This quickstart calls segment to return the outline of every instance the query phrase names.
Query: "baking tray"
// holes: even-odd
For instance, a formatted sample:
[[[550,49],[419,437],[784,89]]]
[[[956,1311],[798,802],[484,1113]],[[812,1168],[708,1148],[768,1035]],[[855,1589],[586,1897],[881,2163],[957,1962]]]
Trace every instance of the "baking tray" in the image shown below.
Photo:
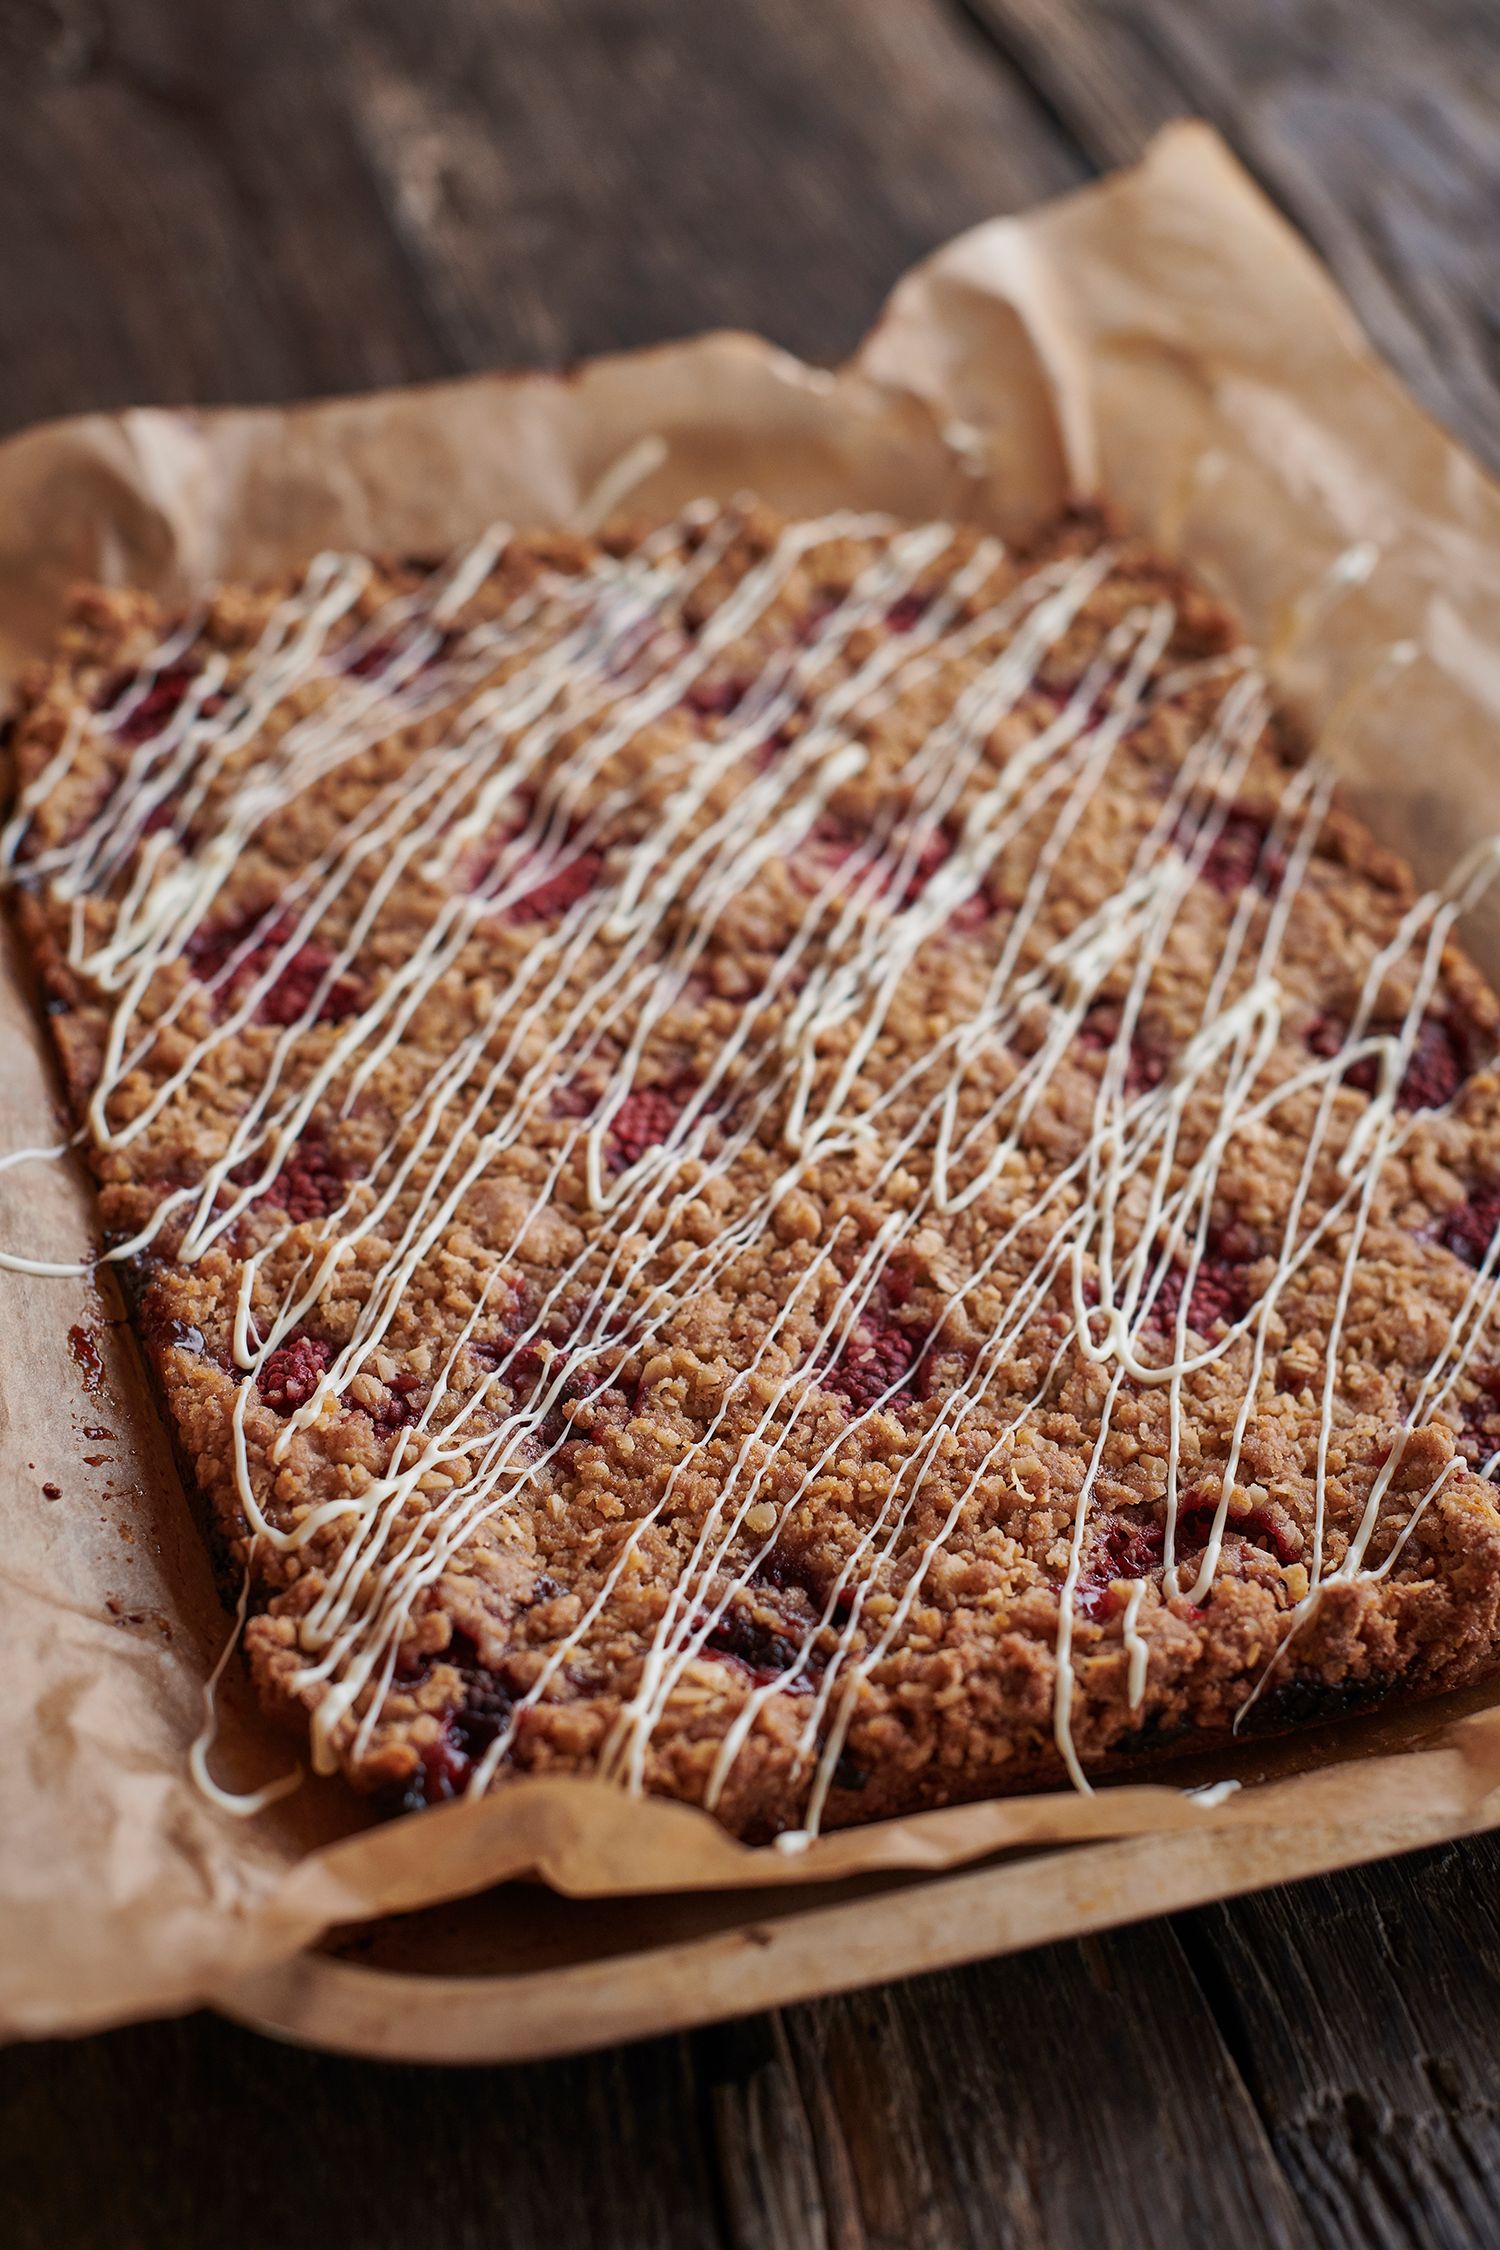
[[[488,2064],[564,2056],[1072,1938],[1500,1827],[1500,1788],[1458,1820],[1446,1804],[1373,1809],[1356,1824],[1300,1820],[1201,1829],[1004,1852],[983,1863],[934,1875],[871,1874],[809,1888],[706,1891],[571,1899],[539,1883],[517,1881],[418,1912],[332,1930],[321,1943],[219,1995],[221,2011],[260,2032],[306,2046],[388,2061]],[[1484,1685],[1433,1701],[1414,1727],[1411,1710],[1367,1716],[1244,1749],[1235,1764],[1246,1786],[1312,1772],[1332,1755],[1355,1761],[1439,1745],[1454,1724],[1489,1707],[1493,1691]],[[1179,1778],[1222,1802],[1222,1760],[1183,1761]]]

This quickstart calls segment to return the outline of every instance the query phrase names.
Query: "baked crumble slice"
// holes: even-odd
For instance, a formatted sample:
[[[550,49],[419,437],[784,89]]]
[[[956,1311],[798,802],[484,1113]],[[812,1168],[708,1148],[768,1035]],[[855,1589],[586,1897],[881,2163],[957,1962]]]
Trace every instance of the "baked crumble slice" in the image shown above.
[[[320,555],[298,576],[172,615],[140,593],[83,593],[15,719],[11,890],[99,1184],[99,1211],[230,1597],[249,1585],[245,1651],[263,1699],[360,1787],[415,1806],[537,1772],[589,1773],[698,1803],[753,1840],[1122,1767],[1183,1745],[1467,1681],[1494,1662],[1500,1620],[1497,1003],[1452,936],[1491,861],[1422,896],[1303,754],[1225,613],[1163,560],[1079,510],[1018,552],[972,530],[840,513],[808,524],[706,503],[602,541],[495,530],[447,561]]]

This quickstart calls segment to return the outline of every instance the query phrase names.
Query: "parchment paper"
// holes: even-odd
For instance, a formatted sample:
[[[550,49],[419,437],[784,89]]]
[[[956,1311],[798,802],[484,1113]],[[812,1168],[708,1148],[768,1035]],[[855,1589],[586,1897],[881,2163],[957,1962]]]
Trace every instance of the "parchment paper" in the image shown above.
[[[848,504],[1025,529],[1071,494],[1099,493],[1229,593],[1383,835],[1433,878],[1500,810],[1500,493],[1374,361],[1332,285],[1204,127],[1164,134],[1138,169],[1028,216],[978,228],[907,277],[852,366],[832,375],[732,333],[596,363],[566,377],[489,378],[281,410],[93,415],[0,445],[0,670],[11,672],[44,645],[67,583],[83,575],[186,592],[216,577],[268,573],[322,545],[445,548],[502,516],[521,524],[568,521],[632,444],[659,436],[666,456],[631,502],[647,511],[746,486],[799,513]],[[490,1800],[377,1827],[340,1784],[314,1783],[252,1820],[235,1822],[196,1794],[185,1769],[205,1677],[227,1629],[116,1304],[87,1286],[0,1276],[0,1695],[0,2031],[39,2035],[185,2007],[341,1922],[420,1905],[529,1870],[573,1894],[611,1894],[814,1881],[879,1868],[940,1868],[999,1849],[1219,1824],[1312,1824],[1334,1861],[1357,1823],[1401,1806],[1466,1830],[1493,1816],[1500,1777],[1500,1693],[1219,1763],[1252,1783],[1220,1803],[1137,1785],[955,1809],[826,1839],[802,1856],[746,1851],[698,1813],[573,1781],[524,1781]],[[18,963],[0,981],[0,1141],[14,1146],[56,1137],[55,1101]],[[89,1192],[72,1173],[36,1167],[0,1174],[0,1240],[24,1248],[88,1243]],[[230,1670],[218,1769],[241,1786],[286,1766]],[[1494,972],[1500,943],[1483,929],[1468,935]],[[1150,1911],[1149,1869],[1127,1909]]]

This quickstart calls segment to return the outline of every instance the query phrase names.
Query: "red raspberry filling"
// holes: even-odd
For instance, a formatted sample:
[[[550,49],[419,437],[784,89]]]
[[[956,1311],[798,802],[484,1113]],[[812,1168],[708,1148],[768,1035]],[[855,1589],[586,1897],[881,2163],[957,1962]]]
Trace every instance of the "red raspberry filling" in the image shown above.
[[[1127,1097],[1133,1098],[1160,1085],[1167,1074],[1168,1059],[1138,1022],[1131,1037],[1125,1072],[1125,1090]],[[1112,1001],[1096,1001],[1089,1006],[1080,1023],[1077,1034],[1078,1043],[1088,1052],[1106,1053],[1114,1047],[1119,1037],[1122,1017],[1121,1005]]]
[[[1302,1550],[1302,1543],[1286,1511],[1258,1505],[1243,1513],[1230,1513],[1225,1520],[1224,1539],[1271,1553],[1283,1564],[1293,1561]],[[1183,1497],[1179,1509],[1175,1545],[1179,1559],[1200,1552],[1207,1546],[1219,1503],[1218,1493],[1191,1492]]]
[[[1431,1013],[1421,1018],[1408,1063],[1396,1095],[1397,1106],[1405,1110],[1441,1107],[1452,1101],[1477,1065],[1479,1042],[1471,1026],[1445,1014]],[[1350,1033],[1347,1020],[1329,1012],[1314,1018],[1304,1032],[1304,1042],[1312,1053],[1330,1060],[1339,1053]],[[1344,1083],[1373,1096],[1380,1080],[1377,1058],[1366,1055],[1344,1072]],[[1402,1027],[1398,1019],[1378,1019],[1367,1026],[1367,1036],[1399,1037]]]
[[[250,985],[257,982],[285,942],[292,925],[282,916],[262,928],[260,915],[246,915],[231,923],[206,926],[195,933],[185,949],[188,962],[203,983],[212,982],[254,931],[255,939],[224,985],[216,987],[216,1000],[233,1004]],[[333,963],[334,953],[318,938],[308,940],[289,957],[261,997],[254,1015],[258,1022],[284,1028],[301,1020]],[[320,1024],[344,1020],[358,1010],[363,996],[354,977],[344,974],[331,980],[312,1020]]]
[[[886,1404],[895,1411],[928,1395],[922,1379],[928,1338],[868,1308],[834,1362],[819,1376],[823,1387],[839,1393],[854,1412],[863,1412],[891,1392]]]
[[[409,1371],[400,1371],[385,1385],[387,1397],[369,1414],[377,1434],[383,1437],[394,1437],[401,1429],[411,1426],[421,1413],[423,1384],[420,1377]]]
[[[1244,1237],[1242,1230],[1230,1227],[1211,1235],[1194,1276],[1187,1323],[1199,1336],[1208,1336],[1219,1321],[1228,1326],[1243,1318],[1258,1300],[1246,1269],[1259,1253],[1259,1246]],[[1160,1336],[1174,1336],[1186,1275],[1185,1268],[1172,1266],[1162,1278],[1144,1326]]]
[[[811,1686],[799,1672],[794,1680],[785,1680],[798,1660],[798,1645],[733,1602],[705,1638],[704,1648],[746,1670],[755,1685],[762,1686],[778,1679],[805,1690]],[[701,1617],[694,1622],[699,1630],[704,1622]]]
[[[677,1125],[683,1106],[680,1098],[665,1087],[634,1088],[625,1098],[611,1120],[607,1143],[607,1154],[612,1169],[623,1170],[640,1160],[648,1150],[668,1142]]]
[[[802,1595],[814,1611],[821,1613],[826,1601],[826,1588],[816,1572],[778,1546],[773,1546],[769,1553],[755,1566],[751,1574],[753,1583],[778,1591]],[[853,1595],[841,1596],[841,1606],[847,1608]]]
[[[515,1355],[511,1371],[517,1409],[524,1409],[532,1398],[556,1392],[543,1417],[539,1434],[544,1447],[549,1451],[562,1444],[598,1439],[607,1429],[622,1426],[634,1410],[635,1396],[633,1388],[613,1382],[604,1368],[585,1364],[564,1373],[559,1386],[557,1357],[547,1359],[537,1345],[527,1345]]]
[[[401,1809],[414,1810],[464,1795],[477,1767],[506,1727],[514,1708],[514,1698],[497,1675],[481,1664],[474,1643],[464,1634],[455,1630],[448,1649],[432,1661],[454,1665],[459,1674],[460,1700],[444,1717],[438,1738],[421,1749],[419,1770],[403,1795]]]
[[[1112,1581],[1147,1578],[1162,1567],[1164,1552],[1164,1524],[1157,1522],[1135,1522],[1123,1517],[1111,1517],[1101,1524],[1093,1542],[1090,1555],[1075,1585],[1075,1606],[1084,1616],[1102,1622],[1122,1606],[1112,1591]]]
[[[508,910],[509,919],[514,923],[523,925],[559,917],[596,887],[602,870],[602,855],[586,850],[555,872],[544,877],[511,903]]]
[[[1437,1237],[1443,1246],[1476,1271],[1481,1267],[1500,1226],[1500,1183],[1476,1188],[1465,1203],[1449,1213],[1441,1224]]]
[[[1266,850],[1270,824],[1262,816],[1234,809],[1228,813],[1198,869],[1199,877],[1223,897],[1234,898],[1260,875],[1267,889],[1275,891],[1285,877],[1287,861],[1281,849]],[[1192,851],[1194,823],[1182,822],[1175,837],[1181,851]]]
[[[310,1223],[331,1214],[342,1202],[347,1188],[347,1175],[341,1162],[321,1140],[310,1136],[297,1143],[284,1160],[276,1176],[256,1200],[256,1208],[271,1206],[282,1209],[292,1225]]]
[[[897,910],[909,909],[920,899],[932,879],[953,855],[957,840],[944,824],[927,836],[914,860],[907,861],[907,843],[901,839],[887,839],[874,869],[878,894]],[[843,821],[832,817],[816,822],[802,850],[813,872],[804,887],[820,889],[827,873],[847,866],[868,840]],[[956,906],[950,918],[955,928],[970,929],[985,921],[994,909],[982,888]],[[861,889],[868,883],[872,868],[864,866],[857,875]]]
[[[1098,1623],[1110,1618],[1125,1606],[1113,1590],[1113,1581],[1149,1578],[1163,1569],[1165,1549],[1165,1521],[1138,1522],[1116,1515],[1101,1524],[1074,1590],[1077,1610]],[[1267,1507],[1254,1506],[1245,1514],[1228,1514],[1224,1529],[1225,1546],[1244,1545],[1268,1552],[1283,1564],[1293,1561],[1302,1546],[1290,1519]],[[1219,1503],[1218,1494],[1192,1490],[1180,1499],[1174,1537],[1174,1556],[1179,1562],[1202,1552],[1208,1545]]]
[[[924,594],[913,590],[899,597],[887,611],[885,622],[892,632],[902,634],[911,632],[932,605],[933,596],[929,593]]]
[[[111,726],[116,739],[135,747],[166,730],[200,673],[197,666],[181,664],[164,667],[129,711]],[[127,691],[135,675],[121,673],[107,682],[100,701],[105,708],[114,703]],[[227,698],[216,691],[205,698],[199,708],[199,716],[213,716],[222,709]]]
[[[1458,1449],[1472,1470],[1482,1472],[1493,1455],[1500,1452],[1500,1367],[1470,1368],[1468,1373],[1476,1388],[1476,1397],[1465,1401],[1455,1401],[1448,1411],[1456,1411],[1459,1417]]]
[[[257,1388],[262,1403],[283,1418],[289,1417],[312,1397],[332,1358],[332,1348],[326,1341],[300,1333],[270,1354],[259,1374]]]
[[[384,671],[410,643],[414,635],[389,634],[376,638],[341,667],[347,676],[364,679]],[[463,636],[459,630],[446,629],[439,632],[435,644],[423,658],[416,671],[423,672],[433,668],[446,658]]]

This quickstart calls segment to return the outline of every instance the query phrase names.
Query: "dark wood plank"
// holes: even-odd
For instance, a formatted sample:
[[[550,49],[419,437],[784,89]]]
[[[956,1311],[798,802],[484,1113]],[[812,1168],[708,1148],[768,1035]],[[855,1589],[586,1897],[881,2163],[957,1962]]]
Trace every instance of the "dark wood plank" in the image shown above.
[[[1201,114],[1217,124],[1330,265],[1377,345],[1435,413],[1492,463],[1500,464],[1500,141],[1500,13],[1489,0],[1212,0],[1212,5],[1184,6],[1180,0],[964,0],[965,7],[1030,81],[1090,161],[1105,165],[1129,159],[1157,126],[1173,115]]]
[[[1009,71],[943,0],[742,0],[732,9],[584,0],[356,0],[258,0],[254,9],[117,0],[104,19],[82,0],[11,0],[21,11],[0,82],[0,237],[5,246],[0,428],[85,406],[161,400],[279,399],[492,365],[538,364],[725,323],[758,328],[816,358],[846,354],[908,262],[967,223],[1066,187],[1086,169]]]
[[[140,2027],[73,2045],[0,2052],[0,2238],[10,2250],[185,2250],[237,2244],[257,2250],[595,2250],[709,2250],[721,2240],[688,2044],[669,2039],[578,2061],[488,2072],[376,2067],[274,2046],[231,2025],[201,2016],[180,2024]]]
[[[704,2034],[698,2067],[710,2086],[734,2250],[980,2250],[999,2241],[1026,2250],[1081,2244],[1140,2250],[1143,2244],[1287,2245],[1310,2240],[1258,2116],[1171,1931],[1163,1924],[810,2006],[790,2013],[771,2034]]]
[[[1490,1836],[1185,1917],[1182,1934],[1270,2133],[1274,2147],[1323,2245],[1446,2250],[1495,2241],[1500,2142],[1494,2063],[1500,2037],[1500,1839]]]

